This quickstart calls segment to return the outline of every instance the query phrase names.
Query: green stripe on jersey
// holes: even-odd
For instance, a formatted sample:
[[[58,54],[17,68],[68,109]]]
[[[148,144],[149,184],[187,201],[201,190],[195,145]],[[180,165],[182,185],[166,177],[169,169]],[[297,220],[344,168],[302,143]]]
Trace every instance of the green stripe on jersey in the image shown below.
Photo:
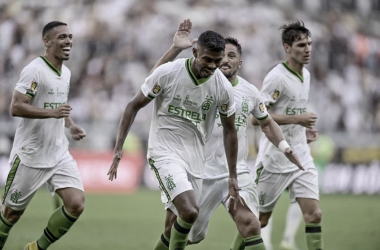
[[[20,160],[19,156],[16,155],[16,157],[14,161],[11,169],[9,173],[6,181],[5,190],[3,198],[3,203],[8,193],[10,187],[13,182],[14,179],[19,165],[20,164]]]
[[[231,83],[234,88],[238,83],[239,81],[238,82],[238,77],[236,77],[236,79]]]
[[[256,117],[257,120],[264,120],[268,118],[268,115],[265,116],[260,118],[258,118]]]
[[[298,73],[292,69],[284,62],[282,64],[289,72],[293,74],[300,79],[303,84],[304,80],[303,76]]]
[[[61,76],[62,72],[59,70],[50,62],[43,56],[40,56],[51,69],[59,75],[57,76]]]

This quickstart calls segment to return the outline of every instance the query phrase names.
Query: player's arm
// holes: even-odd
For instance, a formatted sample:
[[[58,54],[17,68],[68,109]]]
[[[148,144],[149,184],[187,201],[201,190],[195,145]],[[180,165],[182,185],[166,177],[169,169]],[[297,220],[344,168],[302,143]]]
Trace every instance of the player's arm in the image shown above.
[[[65,127],[68,128],[71,135],[74,140],[79,140],[83,139],[86,135],[85,130],[81,127],[78,125],[76,125],[70,117],[65,117]]]
[[[192,21],[191,23],[190,19],[186,19],[180,23],[176,32],[173,38],[173,43],[169,50],[159,59],[152,69],[150,73],[151,74],[156,68],[165,63],[172,61],[184,50],[192,46],[198,39],[199,38],[195,38],[191,40],[190,41],[190,36],[192,25]]]
[[[284,125],[295,124],[299,125],[312,129],[317,119],[317,115],[311,112],[307,112],[300,115],[286,115],[276,114],[272,112],[269,112],[273,120],[279,125]],[[257,126],[259,125],[259,122],[253,117],[252,121],[251,119],[252,125]],[[268,111],[270,108],[270,106],[267,106]]]
[[[19,117],[36,119],[57,118],[69,117],[71,109],[70,105],[64,104],[55,109],[47,108],[42,108],[36,107],[30,104],[32,99],[25,94],[19,92],[19,91],[15,90],[12,97],[11,108],[11,115],[15,117]]]
[[[227,117],[221,115],[221,121],[223,128],[223,136],[225,152],[229,170],[229,174],[228,185],[229,193],[225,200],[225,201],[229,198],[231,198],[233,203],[233,208],[236,209],[238,201],[239,202],[244,205],[244,204],[239,194],[240,189],[238,185],[237,176],[236,165],[237,161],[238,147],[237,133],[235,123],[235,113]]]
[[[282,151],[289,160],[293,163],[298,166],[299,169],[304,170],[304,169],[300,162],[298,158],[293,152],[289,145],[286,141],[284,137],[281,129],[277,123],[270,117],[272,116],[269,116],[265,119],[261,120],[257,120],[261,128],[261,129],[268,139],[271,142]]]
[[[128,104],[125,109],[120,121],[118,129],[116,142],[114,150],[113,162],[110,169],[108,173],[110,181],[117,177],[117,171],[118,165],[123,155],[122,151],[123,145],[130,129],[130,128],[134,121],[135,117],[140,109],[146,106],[151,100],[144,95],[140,89],[139,91]]]

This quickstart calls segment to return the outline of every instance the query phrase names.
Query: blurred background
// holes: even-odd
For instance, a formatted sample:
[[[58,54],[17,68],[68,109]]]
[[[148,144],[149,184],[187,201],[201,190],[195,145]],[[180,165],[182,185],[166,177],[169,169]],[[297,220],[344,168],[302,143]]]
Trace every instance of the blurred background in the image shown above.
[[[312,33],[313,47],[311,63],[306,66],[311,73],[311,86],[309,110],[319,115],[316,125],[320,135],[320,139],[310,145],[315,162],[320,171],[321,193],[325,195],[348,195],[354,197],[370,196],[375,205],[380,208],[380,83],[380,0],[234,0],[184,0],[180,1],[162,0],[59,0],[0,0],[0,182],[3,186],[9,169],[8,159],[19,118],[10,117],[9,109],[13,91],[22,69],[32,60],[45,52],[41,37],[43,25],[54,20],[66,22],[74,35],[70,60],[65,63],[72,71],[69,104],[73,108],[71,116],[75,122],[86,129],[87,137],[79,142],[70,141],[70,150],[77,161],[88,193],[130,193],[147,189],[157,190],[157,185],[147,166],[145,156],[152,109],[151,103],[138,114],[125,144],[125,154],[116,182],[109,182],[106,175],[111,162],[118,123],[124,108],[138,90],[154,64],[171,45],[174,33],[180,21],[189,17],[193,23],[192,37],[196,37],[205,30],[214,30],[223,35],[238,38],[243,48],[243,67],[238,74],[260,89],[263,78],[274,65],[284,60],[285,56],[281,43],[281,34],[279,27],[283,24],[296,19],[302,20]],[[252,168],[256,155],[257,145],[261,132],[251,126],[248,130],[250,139],[250,160]],[[191,50],[186,50],[179,57],[192,57]],[[380,249],[373,244],[365,249]]]

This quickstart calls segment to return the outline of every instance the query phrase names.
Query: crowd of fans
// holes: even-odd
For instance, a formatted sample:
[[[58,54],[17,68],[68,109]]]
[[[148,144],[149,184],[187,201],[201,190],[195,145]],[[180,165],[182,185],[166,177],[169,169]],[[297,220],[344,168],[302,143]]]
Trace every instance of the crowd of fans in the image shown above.
[[[9,110],[13,90],[23,67],[36,57],[43,54],[42,27],[52,20],[67,22],[73,34],[73,47],[69,61],[65,62],[72,72],[69,104],[73,107],[71,118],[85,127],[89,136],[84,146],[99,149],[112,148],[120,116],[126,105],[138,90],[154,64],[169,47],[179,22],[188,17],[193,21],[192,38],[207,30],[214,30],[225,36],[237,37],[243,48],[243,66],[239,74],[259,88],[266,73],[277,63],[281,62],[285,57],[281,42],[280,25],[296,19],[302,20],[312,33],[313,44],[312,61],[307,67],[311,73],[310,110],[318,114],[317,129],[322,133],[380,133],[380,36],[378,27],[380,23],[380,1],[343,0],[339,1],[289,0],[270,0],[266,1],[242,0],[237,1],[221,0],[206,1],[196,0],[177,1],[165,0],[116,0],[102,1],[90,0],[32,1],[2,0],[0,4],[0,115],[0,134],[9,138],[13,136],[18,119],[11,117]],[[136,117],[133,131],[146,140],[151,117],[151,104]],[[192,57],[191,50],[182,52],[181,57]]]

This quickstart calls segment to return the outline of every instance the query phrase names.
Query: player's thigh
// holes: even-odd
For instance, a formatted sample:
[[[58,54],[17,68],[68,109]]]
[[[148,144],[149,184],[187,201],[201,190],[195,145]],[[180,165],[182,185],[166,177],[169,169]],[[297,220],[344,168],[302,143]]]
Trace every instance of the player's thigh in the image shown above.
[[[290,198],[292,202],[294,202],[299,198],[306,198],[315,200],[319,201],[319,192],[318,177],[318,173],[316,169],[314,168],[313,163],[309,163],[309,164],[305,166],[305,171],[301,171],[295,172],[295,176],[294,180],[290,186],[289,185]]]
[[[75,160],[73,159],[71,155],[67,152],[61,159],[58,163],[54,168],[54,173],[50,179],[46,183],[47,187],[51,193],[52,197],[59,190],[61,198],[65,204],[78,203],[84,202],[84,191],[82,179]]]
[[[191,230],[189,234],[189,240],[193,243],[197,243],[205,238],[208,230],[209,224],[210,219],[212,215],[218,207],[223,201],[225,197],[226,191],[228,188],[227,178],[220,179],[203,179],[202,189],[199,201],[199,212],[198,217]]]
[[[293,172],[287,173],[272,173],[267,171],[263,169],[258,177],[257,191],[259,204],[259,211],[263,213],[267,213],[272,212],[279,198],[284,190],[291,184],[294,179]]]
[[[163,161],[150,161],[151,168],[154,172],[159,184],[161,191],[161,201],[165,204],[165,208],[170,210],[178,216],[178,212],[176,208],[173,203],[173,200],[179,195],[188,191],[191,193],[194,198],[194,205],[197,205],[200,196],[202,185],[202,179],[193,177],[194,176],[189,175],[182,163],[174,160],[165,160]]]
[[[17,154],[11,163],[11,169],[8,175],[6,183],[5,188],[3,199],[3,205],[7,206],[13,210],[19,211],[23,210],[27,207],[34,195],[37,190],[50,179],[53,174],[53,169],[51,168],[42,169],[32,168],[25,166],[21,161]]]

